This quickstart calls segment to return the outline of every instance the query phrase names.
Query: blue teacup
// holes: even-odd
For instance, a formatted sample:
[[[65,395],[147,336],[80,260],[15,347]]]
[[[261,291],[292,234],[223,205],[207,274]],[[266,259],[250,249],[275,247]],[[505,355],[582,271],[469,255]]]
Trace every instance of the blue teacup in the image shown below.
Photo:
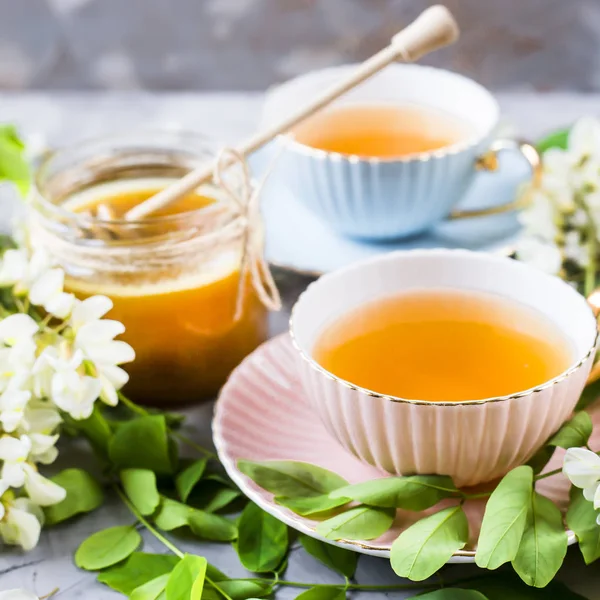
[[[481,210],[460,210],[460,201],[482,170],[495,170],[497,151],[520,153],[531,165],[532,173],[536,173],[540,160],[534,148],[526,143],[496,139],[500,108],[491,93],[472,80],[448,71],[424,66],[397,64],[389,67],[347,94],[335,104],[390,103],[430,108],[452,115],[469,124],[469,135],[450,145],[434,150],[393,158],[370,158],[324,151],[298,142],[290,135],[280,136],[271,146],[268,152],[277,161],[273,176],[277,183],[288,186],[300,202],[325,221],[336,231],[349,237],[372,240],[386,240],[410,236],[426,231],[445,219],[478,216],[516,209],[517,202],[489,208],[489,200]],[[263,124],[267,125],[278,120],[348,73],[354,67],[350,65],[308,73],[284,84],[268,94],[264,110]],[[286,148],[279,154],[276,149],[282,145]]]

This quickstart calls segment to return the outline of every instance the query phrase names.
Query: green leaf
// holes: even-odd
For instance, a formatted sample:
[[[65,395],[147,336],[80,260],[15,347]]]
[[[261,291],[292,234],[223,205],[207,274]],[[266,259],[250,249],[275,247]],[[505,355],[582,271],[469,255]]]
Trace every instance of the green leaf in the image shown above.
[[[67,494],[64,500],[57,504],[45,508],[46,525],[53,525],[64,521],[78,514],[90,512],[101,506],[104,500],[104,494],[99,484],[88,472],[81,469],[66,469],[50,479],[54,482],[65,489]]]
[[[260,508],[255,503],[249,503],[245,508],[238,523],[238,534],[237,551],[242,565],[247,569],[254,572],[266,572],[275,570],[285,557],[288,547],[288,531],[286,525]]]
[[[600,399],[600,379],[599,379],[587,385],[584,389],[575,409],[576,411],[580,411],[585,409],[593,404]]]
[[[162,554],[152,554],[139,552],[135,552],[123,563],[99,574],[97,578],[99,582],[103,583],[118,592],[128,596],[137,588],[159,576],[170,573],[180,560],[177,556]]]
[[[14,126],[5,124],[0,124],[0,181],[7,180],[15,184],[22,196],[26,195],[28,191],[30,183],[30,169],[28,163],[24,157],[24,145],[20,139]]]
[[[534,455],[526,464],[532,468],[535,475],[541,473],[548,463],[552,457],[555,451],[555,447],[546,445],[539,449]]]
[[[491,495],[487,503],[478,542],[475,560],[477,565],[482,568],[495,569],[505,563],[513,560],[517,553],[527,520],[527,514],[531,501],[533,482],[533,471],[531,467],[524,465],[512,470],[504,477]]]
[[[163,497],[160,509],[155,519],[155,524],[161,529],[165,531],[171,531],[178,528],[188,526],[188,520],[190,513],[194,509],[186,505],[169,498]]]
[[[445,588],[413,597],[425,600],[488,600],[486,596],[476,590],[472,590],[459,588]]]
[[[202,557],[186,554],[172,571],[166,585],[166,600],[200,600],[202,595],[207,565],[206,559]]]
[[[323,468],[308,463],[295,461],[276,461],[254,462],[246,460],[239,460],[237,464],[240,471],[249,477],[261,487],[277,496],[281,496],[290,498],[297,497],[310,497],[321,496],[341,487],[348,485],[348,482],[338,475]]]
[[[383,508],[372,508],[365,506],[360,506],[352,508],[318,524],[316,530],[321,535],[329,539],[368,540],[376,538],[386,532],[392,524],[396,513],[395,509]]]
[[[467,519],[462,507],[458,505],[440,511],[418,521],[404,531],[400,535],[392,545],[390,555],[392,569],[400,576],[409,578],[414,581],[421,581],[429,577],[447,563],[453,554],[464,547],[468,541],[469,531]]]
[[[208,563],[206,573],[206,577],[210,579],[214,582],[218,582],[230,580],[228,576],[212,564]]]
[[[488,574],[484,577],[477,578],[465,585],[484,594],[490,600],[586,600],[584,597],[571,591],[561,582],[553,581],[546,587],[541,589],[529,587],[510,573],[504,573],[500,574]]]
[[[577,413],[559,429],[559,431],[549,440],[548,445],[567,449],[573,447],[580,447],[587,444],[592,433],[593,425],[590,415],[585,410]]]
[[[258,598],[266,596],[270,594],[272,590],[272,586],[268,583],[264,582],[247,580],[229,580],[218,583],[219,587],[233,600],[245,600],[249,598]]]
[[[194,534],[204,539],[215,541],[233,541],[237,536],[237,527],[233,522],[223,517],[194,508],[168,498],[163,498],[160,510],[156,517],[155,522],[158,527],[167,532],[182,527],[189,526]]]
[[[513,568],[527,585],[539,588],[545,587],[555,576],[562,564],[567,551],[568,541],[561,512],[552,501],[535,492],[532,494],[527,516],[527,521],[517,554],[512,563]]]
[[[189,495],[193,489],[200,480],[206,468],[208,462],[207,458],[203,458],[194,462],[176,476],[176,487],[179,497],[183,502],[187,502]]]
[[[109,528],[95,533],[82,542],[75,554],[75,561],[78,567],[87,570],[100,570],[115,564],[127,558],[138,548],[142,541],[140,534],[130,525]]]
[[[589,564],[600,558],[600,528],[596,521],[598,515],[593,506],[593,503],[585,499],[583,495],[583,490],[573,487],[571,490],[571,495],[570,504],[566,516],[566,521],[568,526],[576,535],[582,555],[586,564]]]
[[[342,506],[348,503],[351,499],[342,497],[338,498],[332,498],[328,495],[319,495],[321,496],[301,497],[291,497],[277,496],[274,498],[277,503],[285,507],[302,516],[306,516],[317,515]]]
[[[145,516],[153,514],[160,502],[160,497],[157,488],[155,472],[145,469],[126,469],[121,471],[120,476],[125,491],[128,497],[140,513]]]
[[[136,588],[129,597],[129,600],[156,600],[162,594],[166,587],[167,582],[170,576],[168,572],[155,578]]]
[[[158,474],[170,474],[174,471],[170,456],[166,423],[163,415],[140,416],[122,424],[114,434],[109,446],[109,455],[111,460],[117,468],[129,468],[148,469]]]
[[[435,505],[441,500],[458,494],[458,490],[453,483],[451,478],[446,476],[426,475],[416,475],[407,477],[391,477],[368,481],[338,489],[330,493],[331,498],[345,497],[372,506],[401,508],[414,511],[420,511]]]
[[[72,418],[68,415],[63,415],[66,423],[75,429],[88,440],[94,451],[101,459],[108,459],[108,446],[112,437],[113,433],[108,422],[101,412],[98,404],[96,404],[90,417],[84,420],[78,421]]]
[[[198,537],[203,539],[215,541],[232,541],[236,539],[238,535],[238,530],[236,525],[227,518],[197,509],[193,509],[188,518],[188,524],[193,533]]]
[[[206,502],[201,508],[207,512],[215,512],[221,510],[226,507],[242,495],[240,491],[224,487],[215,490],[206,498]]]
[[[569,129],[561,129],[550,134],[538,142],[536,145],[538,152],[543,153],[551,148],[555,148],[566,149],[568,144]]]
[[[296,600],[344,600],[346,597],[346,593],[344,589],[340,587],[335,587],[323,585],[318,585],[296,596]]]
[[[329,544],[300,533],[299,539],[305,550],[312,556],[329,568],[348,578],[353,578],[357,566],[358,554],[352,551]]]

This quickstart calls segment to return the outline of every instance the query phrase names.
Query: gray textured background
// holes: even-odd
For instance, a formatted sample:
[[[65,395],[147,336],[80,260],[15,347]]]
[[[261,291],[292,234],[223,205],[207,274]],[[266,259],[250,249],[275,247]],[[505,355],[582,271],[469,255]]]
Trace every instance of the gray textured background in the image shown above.
[[[310,69],[363,59],[385,45],[390,36],[432,2],[424,0],[0,0],[0,89],[55,89],[258,90]],[[463,28],[461,43],[424,61],[464,73],[495,89],[575,90],[588,91],[600,89],[600,0],[445,0]]]

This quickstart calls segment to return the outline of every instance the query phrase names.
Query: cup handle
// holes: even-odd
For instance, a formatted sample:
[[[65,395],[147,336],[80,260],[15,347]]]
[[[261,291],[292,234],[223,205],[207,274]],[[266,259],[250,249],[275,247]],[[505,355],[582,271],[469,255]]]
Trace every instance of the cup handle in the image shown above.
[[[535,147],[526,141],[502,138],[494,141],[488,150],[476,159],[475,168],[479,170],[494,171],[498,170],[498,154],[504,151],[519,152],[531,166],[533,188],[539,184],[542,172],[541,159],[539,154]],[[460,210],[453,210],[448,219],[457,219],[472,218],[497,214],[521,209],[528,205],[530,200],[530,194],[522,194],[517,198],[510,202],[500,205],[482,209]]]

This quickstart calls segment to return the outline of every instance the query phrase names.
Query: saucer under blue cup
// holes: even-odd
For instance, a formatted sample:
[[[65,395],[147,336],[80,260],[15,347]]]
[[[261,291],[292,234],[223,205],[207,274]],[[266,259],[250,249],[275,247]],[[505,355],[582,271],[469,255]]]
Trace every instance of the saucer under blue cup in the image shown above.
[[[465,248],[484,251],[499,251],[509,248],[518,239],[520,228],[516,211],[482,217],[445,221],[425,233],[414,237],[384,242],[369,242],[347,238],[334,232],[326,223],[310,212],[297,196],[277,175],[276,166],[262,193],[261,204],[266,233],[266,257],[269,262],[278,266],[305,273],[318,274],[334,270],[359,260],[381,253],[402,249],[441,247],[452,248]],[[480,173],[459,204],[460,209],[472,209],[492,207],[512,201],[515,197],[521,184],[531,179],[531,169],[521,155],[501,152],[498,156],[499,171]],[[249,158],[253,173],[258,179],[268,165],[273,154],[268,147]]]

